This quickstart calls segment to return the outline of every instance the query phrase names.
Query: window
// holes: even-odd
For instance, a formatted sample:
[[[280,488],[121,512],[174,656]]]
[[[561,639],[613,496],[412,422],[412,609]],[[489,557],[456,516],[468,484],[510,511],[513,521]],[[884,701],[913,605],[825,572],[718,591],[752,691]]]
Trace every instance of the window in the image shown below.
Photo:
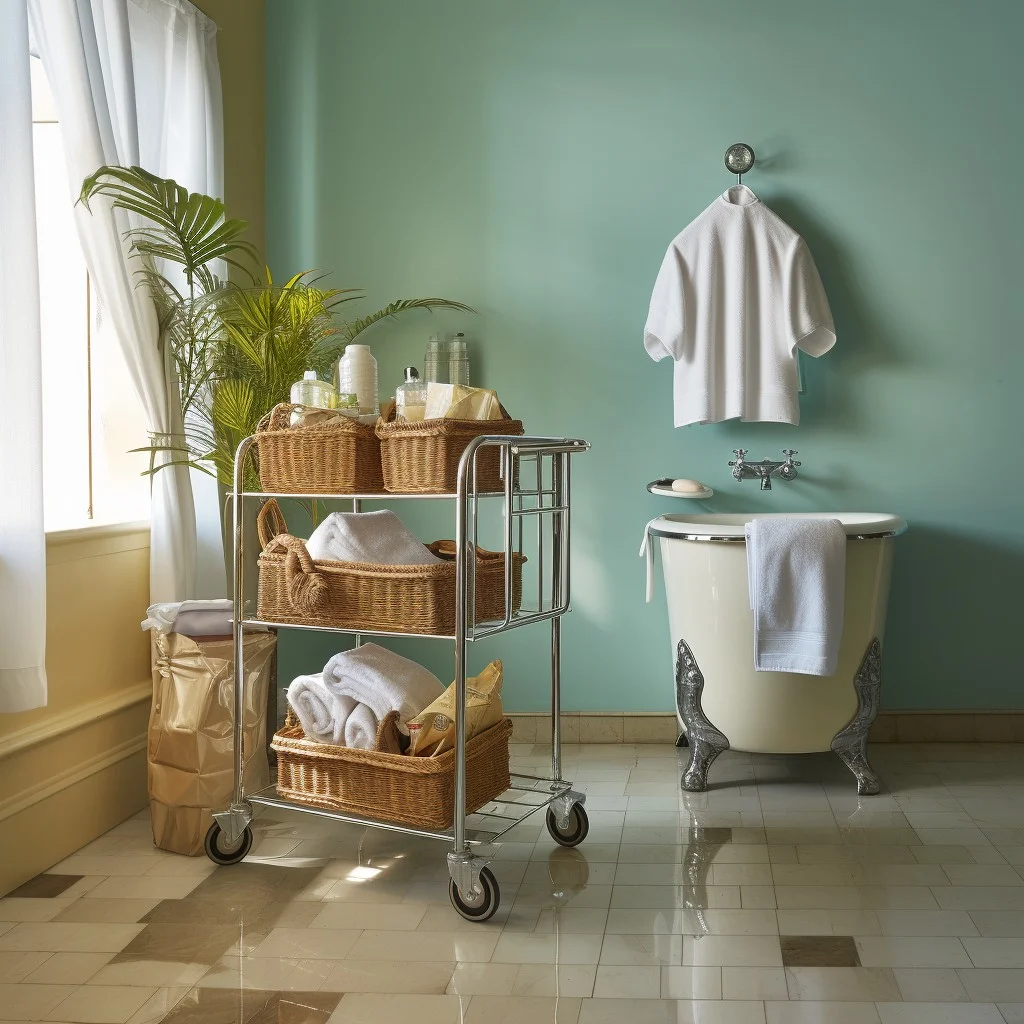
[[[117,338],[105,325],[102,307],[91,284],[74,225],[74,215],[58,121],[40,59],[32,58],[33,131],[40,286],[42,354],[44,518],[47,531],[77,528],[92,524],[132,521],[149,518],[149,478],[140,475],[148,466],[148,455],[129,451],[148,444],[145,419],[126,368]]]

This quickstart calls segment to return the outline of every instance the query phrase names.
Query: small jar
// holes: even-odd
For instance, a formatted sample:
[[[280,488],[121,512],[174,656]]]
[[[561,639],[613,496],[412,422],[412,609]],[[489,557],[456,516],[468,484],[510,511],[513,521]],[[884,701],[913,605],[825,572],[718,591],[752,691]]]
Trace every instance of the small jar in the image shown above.
[[[290,390],[290,399],[292,404],[325,409],[333,409],[338,407],[338,393],[334,385],[327,381],[320,380],[314,370],[306,370],[303,379],[294,383]]]

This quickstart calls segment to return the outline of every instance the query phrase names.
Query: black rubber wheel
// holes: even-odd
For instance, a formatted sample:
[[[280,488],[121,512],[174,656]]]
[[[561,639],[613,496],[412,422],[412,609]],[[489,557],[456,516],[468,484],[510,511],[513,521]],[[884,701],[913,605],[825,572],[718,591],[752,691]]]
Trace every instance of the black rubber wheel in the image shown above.
[[[572,848],[577,846],[584,841],[589,831],[589,820],[584,807],[580,804],[574,804],[569,816],[569,826],[567,830],[563,831],[559,828],[555,812],[549,807],[546,814],[546,825],[549,833],[556,843],[564,847]]]
[[[245,858],[251,847],[253,838],[251,829],[247,827],[244,831],[241,838],[233,848],[226,849],[222,846],[223,834],[219,825],[215,821],[207,832],[204,845],[207,856],[215,863],[223,866],[236,864]]]
[[[500,891],[497,881],[489,868],[484,867],[479,874],[480,891],[474,900],[468,901],[464,899],[454,881],[449,882],[449,893],[452,904],[458,913],[467,920],[481,922],[488,920],[497,911],[500,901]]]

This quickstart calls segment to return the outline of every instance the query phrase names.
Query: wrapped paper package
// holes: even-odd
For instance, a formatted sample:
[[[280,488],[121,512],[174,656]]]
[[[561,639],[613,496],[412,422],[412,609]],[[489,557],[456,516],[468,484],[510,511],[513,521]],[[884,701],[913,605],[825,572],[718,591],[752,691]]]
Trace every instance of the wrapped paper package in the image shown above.
[[[442,418],[465,420],[496,420],[504,417],[496,392],[488,389],[474,388],[462,385],[444,384],[428,382],[425,415],[426,420]]]
[[[201,854],[213,810],[223,810],[231,802],[233,785],[233,641],[230,637],[194,639],[179,633],[153,631],[153,699],[148,732],[148,780],[154,843],[162,849],[190,856]],[[245,705],[243,736],[244,782],[247,792],[264,788],[270,783],[266,735],[269,685],[273,676],[276,634],[255,632],[244,637]]]
[[[454,748],[456,735],[455,716],[455,682],[419,715],[407,722],[411,741],[409,753],[416,756],[436,756]],[[500,693],[503,680],[503,666],[501,660],[494,660],[478,676],[466,679],[466,739],[468,740],[499,722],[504,717]]]

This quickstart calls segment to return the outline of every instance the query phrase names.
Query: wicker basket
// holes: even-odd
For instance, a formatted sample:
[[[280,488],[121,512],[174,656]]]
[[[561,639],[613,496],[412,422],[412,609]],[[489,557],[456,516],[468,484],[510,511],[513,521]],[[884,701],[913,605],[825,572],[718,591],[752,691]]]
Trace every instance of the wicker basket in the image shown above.
[[[474,420],[435,419],[411,423],[394,421],[391,417],[378,421],[376,432],[380,442],[384,487],[391,493],[455,493],[457,486],[458,466],[465,449],[474,438],[483,435],[521,436],[525,433],[522,421],[511,419],[502,406],[503,420]],[[500,452],[497,447],[485,447],[476,457],[478,492],[500,492],[505,485],[501,475]]]
[[[436,541],[428,548],[446,561],[424,565],[382,565],[310,559],[304,541],[287,533],[287,526],[277,502],[273,498],[261,508],[257,522],[263,551],[258,558],[258,617],[266,621],[329,627],[433,635],[451,635],[455,629],[456,565],[454,541]],[[477,547],[475,621],[481,622],[504,618],[505,556]],[[517,613],[521,604],[523,555],[513,555],[513,614]]]
[[[299,802],[399,824],[441,830],[452,827],[454,815],[455,750],[448,751],[436,757],[419,757],[320,744],[305,738],[302,728],[289,719],[270,744],[277,754],[278,794]],[[467,742],[466,813],[472,813],[510,788],[509,742],[513,724],[506,718]]]
[[[267,491],[282,493],[317,494],[378,493],[384,491],[379,443],[374,427],[347,418],[326,424],[289,428],[291,411],[297,407],[287,402],[275,406],[256,433],[261,487]]]

